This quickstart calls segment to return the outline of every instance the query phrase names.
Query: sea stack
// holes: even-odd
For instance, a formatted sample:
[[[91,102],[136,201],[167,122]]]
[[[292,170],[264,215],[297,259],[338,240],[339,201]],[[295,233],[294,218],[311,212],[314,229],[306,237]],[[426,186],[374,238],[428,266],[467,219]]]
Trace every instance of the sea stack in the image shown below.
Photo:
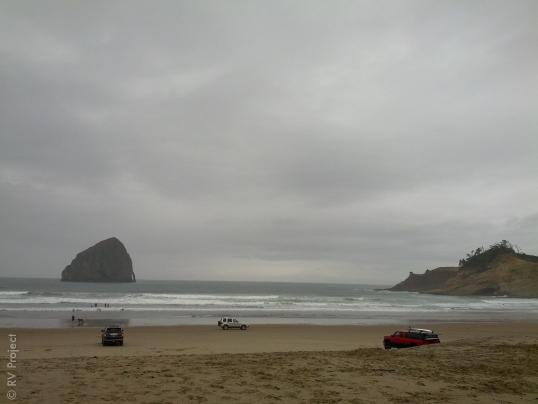
[[[133,270],[132,261],[125,247],[121,241],[115,237],[113,237],[99,242],[93,246],[77,254],[70,264],[62,271],[61,281],[84,282],[135,282],[136,280]]]

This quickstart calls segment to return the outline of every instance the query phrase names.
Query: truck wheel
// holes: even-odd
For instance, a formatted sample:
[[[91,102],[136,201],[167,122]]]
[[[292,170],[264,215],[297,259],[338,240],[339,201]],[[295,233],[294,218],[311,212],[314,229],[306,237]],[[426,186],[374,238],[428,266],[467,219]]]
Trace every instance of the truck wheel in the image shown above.
[[[123,341],[120,341],[119,344],[121,346],[123,346]]]
[[[222,327],[223,330],[227,330],[229,328],[227,324],[224,324]]]
[[[240,329],[242,330],[246,330],[247,329],[246,325],[241,325]]]
[[[384,342],[384,348],[387,349],[391,349],[391,347],[390,343],[386,342]]]

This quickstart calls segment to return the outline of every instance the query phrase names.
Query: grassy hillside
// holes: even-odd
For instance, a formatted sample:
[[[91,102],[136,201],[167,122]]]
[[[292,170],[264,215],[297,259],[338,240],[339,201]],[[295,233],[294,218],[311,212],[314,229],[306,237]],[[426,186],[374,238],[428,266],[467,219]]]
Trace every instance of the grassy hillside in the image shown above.
[[[523,259],[513,254],[503,254],[495,258],[489,265],[487,269],[479,271],[472,271],[458,270],[456,276],[449,278],[446,283],[432,292],[436,293],[458,295],[490,295],[520,297],[538,297],[538,262],[534,262]]]
[[[417,274],[411,273],[407,279],[390,289],[394,291],[416,291],[425,293],[455,295],[477,295],[504,296],[528,298],[538,298],[538,257],[516,252],[508,242],[503,242],[493,245],[489,250],[477,249],[478,253],[468,254],[467,259],[460,260],[460,267],[442,267],[427,271],[423,274]],[[509,249],[505,248],[508,244]]]

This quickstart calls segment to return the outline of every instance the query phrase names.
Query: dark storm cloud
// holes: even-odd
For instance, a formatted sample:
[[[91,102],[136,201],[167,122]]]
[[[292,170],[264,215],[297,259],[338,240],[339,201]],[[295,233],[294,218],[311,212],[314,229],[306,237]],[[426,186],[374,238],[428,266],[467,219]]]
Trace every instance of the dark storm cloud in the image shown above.
[[[56,276],[77,251],[112,234],[123,240],[133,256],[138,278],[169,278],[391,282],[414,270],[453,264],[469,249],[508,238],[530,253],[538,253],[536,227],[538,188],[538,119],[534,106],[538,90],[538,8],[534,2],[373,2],[115,2],[6,2],[0,5],[0,226],[1,275]]]

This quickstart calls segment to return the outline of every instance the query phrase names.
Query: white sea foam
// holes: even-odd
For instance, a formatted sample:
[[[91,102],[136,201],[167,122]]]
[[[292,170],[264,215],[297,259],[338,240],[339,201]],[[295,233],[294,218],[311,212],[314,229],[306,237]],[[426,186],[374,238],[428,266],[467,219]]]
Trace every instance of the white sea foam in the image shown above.
[[[19,296],[26,295],[30,292],[26,291],[0,291],[0,298],[1,300],[3,296]]]
[[[303,296],[267,294],[217,294],[143,293],[47,292],[0,291],[0,309],[13,311],[32,310],[66,311],[75,308],[82,308],[86,310],[98,303],[98,310],[112,311],[121,309],[143,311],[170,311],[185,312],[231,311],[302,312],[308,313],[319,312],[347,313],[354,312],[408,312],[497,311],[538,312],[538,299],[486,298],[464,298],[429,296],[413,294],[372,294],[368,296]],[[104,302],[112,307],[104,309]]]
[[[86,311],[116,312],[121,310],[146,312],[191,313],[261,313],[267,316],[277,313],[291,317],[306,317],[329,315],[334,317],[365,313],[466,313],[494,312],[509,313],[521,313],[538,316],[538,299],[517,299],[501,297],[490,298],[425,295],[414,293],[380,291],[355,285],[335,285],[331,286],[302,284],[254,285],[241,283],[221,285],[217,283],[147,282],[123,285],[56,284],[50,281],[33,280],[13,284],[11,290],[3,283],[4,290],[0,290],[0,311],[70,311],[74,308]],[[193,292],[201,290],[205,293]]]

